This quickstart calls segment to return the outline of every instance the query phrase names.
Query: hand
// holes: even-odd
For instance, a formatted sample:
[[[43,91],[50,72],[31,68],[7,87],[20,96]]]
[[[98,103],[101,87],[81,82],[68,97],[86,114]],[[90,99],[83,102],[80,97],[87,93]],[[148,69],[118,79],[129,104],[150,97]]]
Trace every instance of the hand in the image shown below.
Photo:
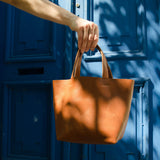
[[[70,26],[70,27],[72,30],[77,32],[78,34],[78,47],[81,51],[83,54],[83,52],[87,52],[90,48],[93,52],[98,42],[99,38],[99,31],[98,26],[94,23],[90,21],[83,19],[79,17],[77,17],[72,23]]]

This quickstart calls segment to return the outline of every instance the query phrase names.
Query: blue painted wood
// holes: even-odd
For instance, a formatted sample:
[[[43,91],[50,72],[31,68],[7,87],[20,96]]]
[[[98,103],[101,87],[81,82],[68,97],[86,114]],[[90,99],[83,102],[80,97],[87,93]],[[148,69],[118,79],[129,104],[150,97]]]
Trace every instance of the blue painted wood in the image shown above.
[[[43,83],[38,82],[32,83],[21,83],[10,83],[6,84],[4,90],[4,94],[5,100],[3,108],[4,108],[3,113],[3,120],[5,123],[5,127],[3,124],[3,144],[2,142],[3,148],[3,157],[9,156],[14,158],[18,157],[23,159],[24,158],[29,157],[33,159],[41,159],[37,157],[41,157],[43,159],[49,159],[50,155],[50,136],[51,136],[50,132],[51,122],[50,124],[51,119],[50,110],[52,106],[51,95],[51,86],[49,82]]]
[[[140,23],[143,21],[139,17],[137,17],[142,15],[143,10],[138,11],[139,5],[144,5],[140,3],[142,2],[140,1],[111,1],[107,1],[102,0],[98,1],[95,1],[94,4],[94,11],[93,9],[94,18],[93,20],[99,25],[100,29],[100,38],[99,42],[104,50],[111,51],[129,51],[127,50],[133,51],[137,50],[137,51],[142,49],[142,44],[140,44],[138,39],[137,38],[141,36],[142,32],[142,27]],[[141,32],[137,33],[137,29],[139,27],[140,31]]]
[[[90,10],[88,13],[87,17],[90,17],[90,20],[94,21],[99,26],[100,32],[100,36],[99,43],[101,47],[106,54],[107,55],[109,54],[112,58],[115,57],[119,58],[120,57],[126,57],[127,55],[131,57],[136,54],[136,56],[145,57],[145,52],[142,51],[146,49],[145,38],[146,37],[144,27],[145,20],[144,14],[145,16],[144,2],[140,0],[135,2],[134,0],[129,2],[127,1],[109,1],[101,0],[99,1],[88,1],[88,3],[92,5],[91,6]],[[83,15],[84,9],[81,9],[81,16],[85,18]]]
[[[2,134],[3,136],[2,129],[2,107],[4,99],[3,98],[3,93],[2,78],[2,66],[3,58],[4,58],[2,53],[3,53],[5,48],[4,47],[5,38],[4,33],[5,26],[4,25],[0,25],[0,154],[1,155],[2,155]],[[1,2],[0,3],[0,22],[4,22],[5,21],[5,17],[3,16],[5,11],[4,9],[5,5]],[[1,158],[1,156],[0,156],[0,160]]]
[[[159,20],[159,14],[156,12],[159,12],[159,1],[154,1],[152,4],[151,2],[147,0],[146,3],[147,8],[146,9],[146,14],[147,32],[148,38],[147,43],[148,49],[147,51],[149,56],[150,62],[150,76],[152,87],[153,87],[152,94],[150,92],[150,110],[152,111],[150,127],[150,149],[151,147],[152,151],[150,151],[150,159],[156,160],[160,159],[160,151],[159,153],[160,147],[160,141],[157,140],[160,139],[160,135],[159,134],[160,130],[159,126],[160,120],[160,115],[159,108],[160,104],[159,97],[159,89],[158,91],[159,85],[159,78],[160,80],[159,73],[160,69],[159,62],[159,43],[158,43],[160,35]]]
[[[130,116],[124,138],[116,145],[91,145],[83,151],[84,153],[88,152],[88,159],[97,160],[113,160],[125,159],[134,160],[142,159],[149,160],[159,160],[160,157],[159,152],[160,141],[156,141],[159,137],[159,124],[160,120],[159,103],[159,93],[158,89],[159,85],[159,72],[160,68],[159,61],[159,47],[158,43],[160,35],[159,20],[159,1],[145,1],[141,0],[135,1],[118,1],[108,0],[110,1],[100,0],[96,1],[88,0],[86,6],[86,1],[81,1],[81,7],[76,9],[78,16],[89,19],[97,23],[100,29],[100,38],[99,43],[109,61],[109,64],[115,78],[136,78],[136,83],[134,93],[134,97],[132,103],[132,107]],[[81,74],[83,76],[92,76],[101,77],[102,73],[101,57],[99,53],[96,51],[86,53],[83,58]],[[85,8],[90,5],[91,6],[87,13],[85,13]]]
[[[2,6],[0,6],[0,13],[3,17],[0,22],[0,46],[0,90],[0,98],[3,98],[3,101],[0,101],[0,116],[0,147],[0,159],[7,160],[15,160],[19,159],[23,160],[27,159],[38,160],[62,159],[68,153],[68,147],[63,146],[60,142],[56,141],[54,117],[53,104],[53,96],[51,91],[52,87],[52,80],[65,78],[70,76],[72,64],[72,48],[69,48],[72,41],[72,31],[68,32],[68,28],[61,25],[55,24],[48,21],[42,20],[1,2]],[[67,151],[62,155],[62,150]],[[65,40],[65,34],[68,35]],[[65,5],[70,3],[64,3]],[[66,50],[67,46],[69,50]]]
[[[4,28],[3,32],[6,40],[4,43],[3,47],[5,47],[5,52],[2,52],[2,55],[5,56],[5,61],[3,62],[4,68],[2,72],[4,73],[1,73],[6,75],[1,78],[4,80],[15,80],[13,81],[19,80],[23,80],[23,81],[27,79],[31,80],[44,79],[56,79],[64,77],[64,72],[66,67],[64,67],[65,55],[66,54],[63,54],[65,51],[63,46],[65,46],[65,39],[63,38],[65,34],[65,27],[60,25],[54,24],[54,25],[47,21],[41,20],[37,18],[35,22],[35,26],[40,26],[40,30],[36,29],[39,31],[43,29],[44,31],[40,33],[47,33],[43,38],[46,39],[43,43],[47,44],[49,38],[50,44],[49,44],[50,49],[54,52],[48,54],[47,47],[46,45],[46,51],[42,48],[40,48],[41,46],[36,49],[28,50],[28,51],[24,49],[21,53],[23,54],[21,55],[14,55],[14,48],[12,42],[14,42],[14,38],[15,38],[13,34],[16,34],[15,29],[17,23],[19,23],[19,22],[15,20],[17,16],[14,16],[15,10],[14,8],[8,5],[4,5],[6,6],[4,10],[5,16],[8,16],[4,22],[3,26]],[[32,69],[41,68],[44,72],[39,74],[34,75],[26,74],[28,75],[20,74],[19,75],[19,70]],[[28,15],[26,22],[30,21],[29,20],[33,21],[34,17],[28,14],[25,14],[25,18]],[[20,25],[19,28],[23,31],[25,29],[23,25]],[[44,30],[47,30],[47,28],[41,26],[47,26],[49,29],[48,33]],[[34,39],[36,39],[36,36],[40,36],[38,34],[34,34]],[[26,55],[25,51],[30,52],[28,53],[32,55]],[[27,34],[24,34],[24,39],[26,38]],[[73,55],[71,53],[68,57]],[[16,51],[16,54],[18,54],[18,51]],[[29,36],[30,40],[32,37]],[[21,13],[18,12],[17,15]],[[15,42],[18,44],[18,41]],[[35,29],[34,27],[33,32]]]
[[[0,83],[0,155],[2,155],[2,103],[3,101],[2,94],[3,96],[2,92],[3,88],[2,90],[2,86]]]
[[[8,16],[7,19],[6,46],[7,50],[6,51],[6,61],[9,62],[33,60],[35,61],[37,60],[44,59],[52,61],[55,60],[56,56],[56,34],[56,25],[54,25],[54,23],[47,21],[41,19],[33,16],[27,13],[14,8],[14,7],[10,6],[7,8],[7,12]]]
[[[16,89],[11,89],[13,90],[11,94],[11,109],[9,110],[12,114],[10,115],[11,119],[11,127],[10,125],[11,130],[8,132],[11,134],[10,141],[11,143],[10,154],[21,154],[25,155],[36,156],[47,157],[48,155],[49,147],[48,149],[49,137],[49,128],[50,124],[49,121],[50,121],[48,108],[44,107],[51,105],[46,103],[49,96],[49,90],[45,90],[41,87],[37,88],[28,86],[27,87],[21,88],[16,87]],[[39,106],[38,110],[33,106]],[[46,97],[43,96],[46,95]]]

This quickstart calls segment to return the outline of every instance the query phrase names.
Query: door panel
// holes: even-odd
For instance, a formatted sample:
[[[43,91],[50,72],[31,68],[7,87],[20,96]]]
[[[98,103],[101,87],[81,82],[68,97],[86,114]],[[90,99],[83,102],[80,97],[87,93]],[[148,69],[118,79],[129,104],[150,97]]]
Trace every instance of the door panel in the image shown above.
[[[137,12],[138,5],[138,1],[133,0],[127,1],[128,0],[121,1],[117,0],[113,1],[109,0],[109,1],[100,0],[98,1],[94,1],[94,8],[93,12],[95,23],[97,23],[99,27],[100,31],[100,39],[99,43],[103,46],[103,50],[115,51],[119,51],[124,50],[122,51],[134,50],[138,50],[137,27],[139,27],[139,31],[141,26],[137,26],[138,18],[139,18]]]
[[[145,20],[145,6],[144,1],[138,0],[139,1],[132,0],[128,1],[124,1],[114,0],[116,1],[108,0],[100,0],[96,1],[92,0],[94,1],[88,1],[88,7],[90,2],[91,3],[90,12],[88,12],[88,16],[90,20],[94,21],[99,27],[100,34],[99,37],[99,43],[104,52],[107,53],[107,56],[113,58],[143,57],[145,58],[146,57],[146,53],[144,51],[146,47],[145,40],[145,32],[144,28]],[[77,9],[79,14],[86,11],[81,8]]]
[[[7,118],[8,115],[8,134],[9,132],[8,139],[8,144],[9,148],[8,155],[17,156],[15,155],[22,156],[22,155],[29,156],[42,157],[48,158],[49,154],[50,147],[50,126],[51,116],[50,112],[51,108],[51,87],[43,84],[36,85],[31,84],[25,85],[27,84],[21,85],[11,85],[11,83],[8,87],[8,84],[6,89],[7,93],[8,94],[4,96],[8,98],[9,103],[4,106],[9,109],[8,110],[9,114],[4,113],[4,114]]]
[[[18,61],[24,61],[28,60],[29,61],[34,59],[35,60],[45,60],[43,59],[51,60],[55,60],[56,55],[55,52],[57,50],[53,50],[56,48],[55,39],[56,37],[54,31],[55,33],[55,25],[51,22],[43,20],[20,10],[18,10],[13,7],[9,6],[7,9],[8,14],[7,21],[7,41],[6,60],[7,62]]]

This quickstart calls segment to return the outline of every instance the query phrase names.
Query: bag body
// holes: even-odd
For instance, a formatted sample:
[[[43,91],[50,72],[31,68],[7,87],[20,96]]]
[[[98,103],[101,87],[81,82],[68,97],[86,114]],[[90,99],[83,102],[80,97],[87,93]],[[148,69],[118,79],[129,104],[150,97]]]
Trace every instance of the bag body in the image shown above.
[[[71,79],[63,80],[53,80],[53,95],[54,107],[56,130],[56,136],[58,140],[70,142],[75,143],[100,144],[113,144],[118,142],[123,136],[127,123],[130,111],[131,106],[131,102],[133,91],[134,81],[130,79],[113,79],[111,71],[107,63],[107,61],[102,51],[98,45],[97,47],[102,55],[102,62],[103,74],[102,78],[96,77],[80,77],[80,67],[82,55],[79,50],[76,57]]]

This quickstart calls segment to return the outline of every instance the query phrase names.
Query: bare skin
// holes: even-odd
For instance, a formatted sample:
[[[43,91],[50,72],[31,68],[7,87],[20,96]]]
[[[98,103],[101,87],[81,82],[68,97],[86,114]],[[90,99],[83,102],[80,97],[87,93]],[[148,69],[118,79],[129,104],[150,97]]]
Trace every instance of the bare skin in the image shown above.
[[[47,0],[0,0],[1,1],[7,3],[31,14],[38,17],[57,23],[64,25],[67,25],[72,31],[76,31],[78,35],[78,48],[81,49],[81,52],[87,52],[89,49],[93,51],[95,48],[98,42],[99,37],[99,33],[98,26],[94,23],[90,21],[78,17],[70,12],[51,2]]]

